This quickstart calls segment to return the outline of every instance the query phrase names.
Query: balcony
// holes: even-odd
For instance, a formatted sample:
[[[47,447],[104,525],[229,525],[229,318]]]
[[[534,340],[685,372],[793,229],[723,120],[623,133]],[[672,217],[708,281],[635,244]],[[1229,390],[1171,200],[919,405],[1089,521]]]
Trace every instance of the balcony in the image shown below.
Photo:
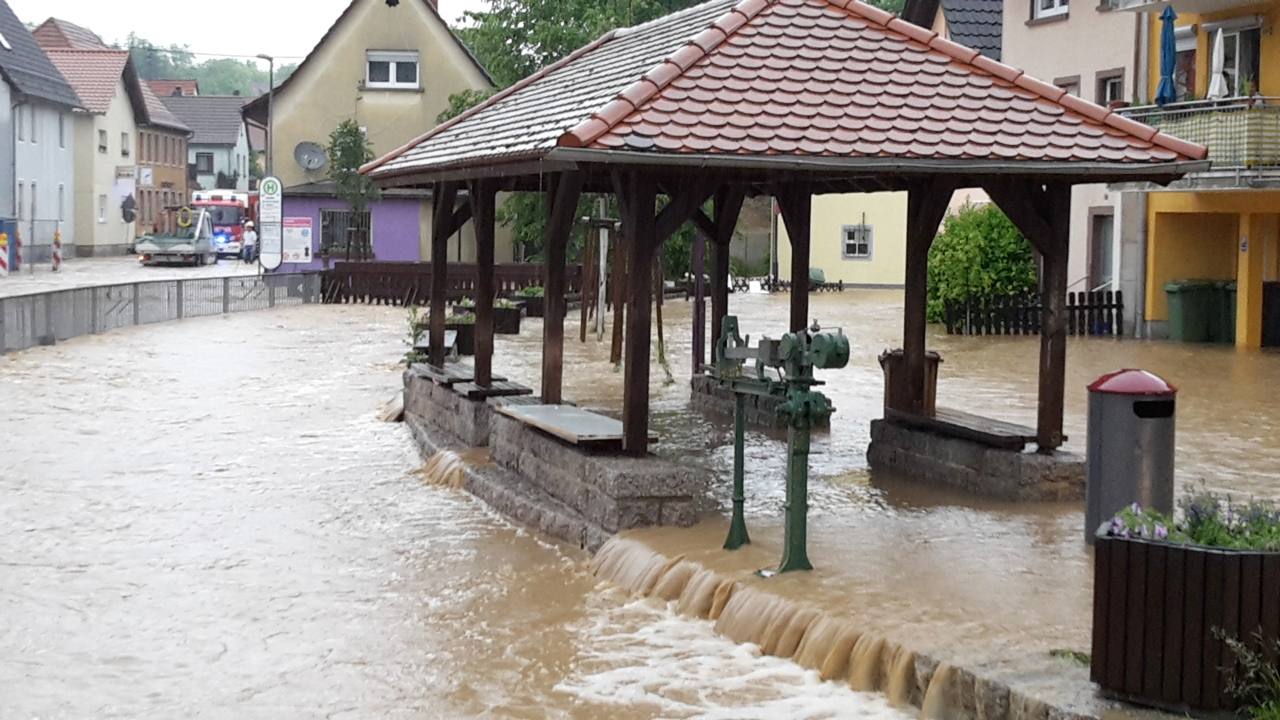
[[[1153,126],[1168,135],[1207,146],[1213,172],[1246,169],[1280,169],[1280,98],[1255,97],[1172,103],[1162,106],[1141,106],[1116,109],[1117,113],[1139,122]]]
[[[1172,5],[1175,11],[1180,14],[1204,14],[1213,13],[1258,5],[1267,5],[1275,0],[1109,0],[1110,7],[1115,10],[1154,13],[1160,13],[1166,5]]]

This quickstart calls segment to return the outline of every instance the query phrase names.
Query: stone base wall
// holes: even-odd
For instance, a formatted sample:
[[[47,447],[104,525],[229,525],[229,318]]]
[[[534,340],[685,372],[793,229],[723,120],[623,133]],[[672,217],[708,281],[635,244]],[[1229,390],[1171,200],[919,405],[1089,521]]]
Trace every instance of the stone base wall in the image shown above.
[[[1015,501],[1077,501],[1085,499],[1085,458],[1061,451],[1052,455],[996,449],[982,444],[925,430],[900,426],[881,419],[871,421],[871,442],[866,455],[872,469],[892,471],[901,476],[950,486],[982,496]]]
[[[734,393],[710,375],[695,375],[691,380],[691,405],[695,410],[720,416],[732,420],[735,406]],[[771,429],[785,429],[786,422],[778,415],[777,408],[785,401],[781,398],[762,396],[746,396],[744,411],[746,425]]]
[[[429,426],[444,434],[456,445],[467,447],[483,447],[489,444],[492,408],[483,401],[472,401],[443,386],[436,385],[431,379],[421,376],[412,367],[404,372],[404,400],[406,413],[416,416]]]
[[[597,455],[562,442],[523,423],[501,415],[494,415],[491,439],[491,460],[499,466],[515,472],[534,486],[580,514],[589,522],[610,533],[633,527],[660,525],[692,526],[697,518],[697,503],[705,495],[706,482],[692,469],[677,466],[652,457],[636,458]]]

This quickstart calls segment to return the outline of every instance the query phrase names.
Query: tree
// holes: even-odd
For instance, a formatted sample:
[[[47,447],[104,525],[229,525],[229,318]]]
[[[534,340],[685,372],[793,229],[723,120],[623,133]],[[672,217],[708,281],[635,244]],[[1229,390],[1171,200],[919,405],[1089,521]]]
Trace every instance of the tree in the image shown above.
[[[1030,243],[995,204],[986,203],[981,205],[966,204],[958,212],[947,217],[929,252],[927,290],[927,317],[930,322],[943,322],[946,305],[988,301],[994,298],[1025,294],[1034,291],[1037,285],[1037,272],[1034,254]]]
[[[335,186],[335,196],[349,203],[354,211],[361,213],[365,211],[369,202],[378,199],[378,192],[371,179],[359,173],[359,167],[374,159],[371,143],[355,121],[348,119],[339,124],[331,134],[327,151],[329,162],[329,175]]]
[[[196,79],[202,94],[255,96],[269,85],[270,73],[255,62],[228,58],[214,58],[198,63],[187,45],[172,44],[167,48],[160,47],[132,33],[127,38],[128,48],[139,77],[144,80],[169,79]],[[277,87],[298,68],[295,62],[276,67],[275,80]]]
[[[449,97],[449,106],[436,117],[437,124],[442,124],[462,114],[471,108],[481,103],[496,94],[497,90],[475,90],[467,89],[454,94]]]

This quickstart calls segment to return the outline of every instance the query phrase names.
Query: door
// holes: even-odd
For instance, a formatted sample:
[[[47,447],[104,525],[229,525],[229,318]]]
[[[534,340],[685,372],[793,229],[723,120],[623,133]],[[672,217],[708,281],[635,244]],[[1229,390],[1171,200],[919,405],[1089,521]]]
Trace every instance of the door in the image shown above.
[[[1262,335],[1261,343],[1262,347],[1280,347],[1280,281],[1263,282]]]
[[[1089,272],[1088,290],[1115,290],[1113,283],[1114,231],[1114,215],[1109,212],[1092,214],[1090,219]]]

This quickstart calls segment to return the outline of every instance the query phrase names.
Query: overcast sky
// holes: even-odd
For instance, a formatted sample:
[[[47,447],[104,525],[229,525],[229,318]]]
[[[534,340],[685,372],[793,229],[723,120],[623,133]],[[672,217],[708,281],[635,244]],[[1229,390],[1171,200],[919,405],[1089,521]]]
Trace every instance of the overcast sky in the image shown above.
[[[312,50],[322,35],[349,4],[351,0],[218,0],[198,3],[190,0],[6,0],[22,21],[38,24],[44,21],[52,10],[60,18],[93,30],[108,42],[123,41],[133,32],[159,46],[188,45],[193,52],[214,55],[274,55],[280,64],[296,62]],[[486,0],[439,0],[440,13],[452,24],[466,10],[483,8]],[[197,55],[197,62],[207,58],[203,55]]]

